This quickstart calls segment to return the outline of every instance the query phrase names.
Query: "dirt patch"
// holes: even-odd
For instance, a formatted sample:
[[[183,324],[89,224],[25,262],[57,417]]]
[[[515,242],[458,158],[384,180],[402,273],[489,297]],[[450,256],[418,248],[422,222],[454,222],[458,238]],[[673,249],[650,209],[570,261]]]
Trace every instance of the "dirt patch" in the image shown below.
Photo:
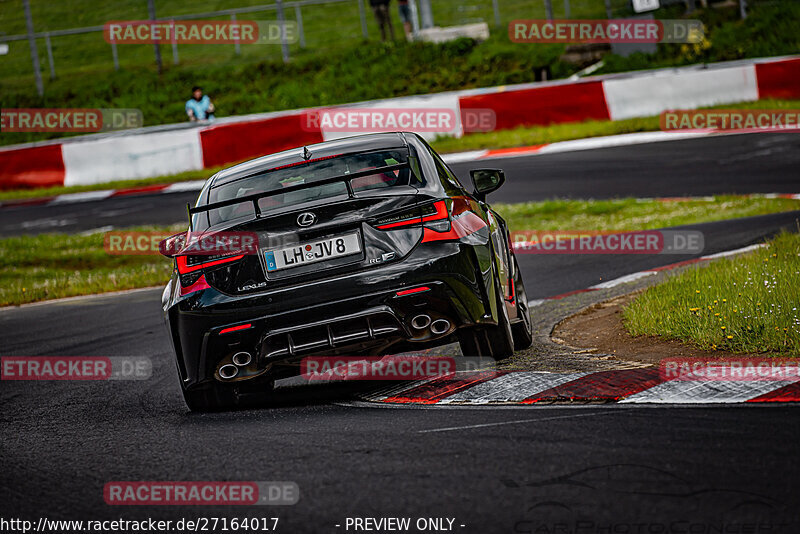
[[[632,337],[625,328],[622,322],[622,308],[640,292],[635,292],[592,305],[586,309],[559,322],[552,331],[551,339],[556,343],[581,348],[588,352],[611,355],[613,359],[656,365],[664,358],[686,358],[690,357],[716,359],[731,357],[743,358],[757,355],[751,354],[736,354],[724,351],[710,351],[698,349],[677,341],[667,340],[654,336],[646,336]]]

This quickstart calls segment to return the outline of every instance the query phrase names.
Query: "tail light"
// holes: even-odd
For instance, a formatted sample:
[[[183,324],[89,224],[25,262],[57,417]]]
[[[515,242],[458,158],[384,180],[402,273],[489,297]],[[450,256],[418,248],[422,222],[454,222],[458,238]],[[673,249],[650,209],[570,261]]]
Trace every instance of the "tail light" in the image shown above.
[[[447,225],[443,226],[438,223],[428,224],[424,224],[424,229],[422,242],[449,241],[461,239],[474,233],[488,226],[486,222],[472,210],[472,206],[471,202],[468,198],[460,197],[454,197],[451,201],[448,217]]]
[[[184,294],[183,288],[189,289],[197,287],[194,291],[210,287],[205,281],[204,270],[216,266],[241,260],[246,256],[243,254],[232,256],[228,255],[200,256],[196,255],[190,256],[176,256],[176,263],[182,288],[182,294]],[[203,287],[197,286],[202,278]]]
[[[421,207],[417,207],[412,210],[394,215],[394,216],[382,219],[378,223],[377,228],[381,230],[387,230],[400,227],[417,225],[426,222],[447,220],[449,216],[446,201],[442,200]]]

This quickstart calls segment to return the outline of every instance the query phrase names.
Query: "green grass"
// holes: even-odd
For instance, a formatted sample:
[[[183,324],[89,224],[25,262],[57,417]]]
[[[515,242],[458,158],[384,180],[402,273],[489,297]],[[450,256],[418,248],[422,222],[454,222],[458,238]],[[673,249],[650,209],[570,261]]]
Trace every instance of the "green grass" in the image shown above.
[[[94,184],[75,186],[60,186],[32,189],[23,189],[0,191],[0,202],[20,200],[91,191],[128,188],[159,184],[168,184],[178,182],[194,180],[205,180],[224,167],[216,167],[207,169],[187,171],[179,174],[159,176],[158,177],[127,180],[120,180]]]
[[[306,51],[293,44],[291,63],[280,62],[278,46],[242,45],[242,56],[235,56],[232,45],[185,45],[180,48],[180,65],[171,65],[171,47],[162,47],[166,67],[160,76],[154,70],[152,45],[120,46],[121,71],[113,71],[109,45],[98,34],[53,39],[57,78],[45,81],[45,97],[35,95],[27,42],[11,42],[11,52],[0,60],[0,103],[7,108],[63,107],[134,108],[142,110],[145,126],[185,121],[183,107],[190,86],[200,83],[216,101],[219,117],[401,96],[533,81],[536,69],[549,65],[553,77],[562,78],[575,72],[578,68],[560,60],[564,44],[516,44],[509,41],[505,24],[513,18],[543,18],[543,3],[517,0],[500,1],[503,26],[494,29],[491,2],[445,0],[433,3],[437,24],[448,25],[485,20],[492,26],[492,38],[481,44],[465,39],[442,44],[404,43],[383,44],[375,41],[376,31],[371,11],[366,13],[372,40],[361,39],[358,12],[354,3],[303,8],[308,44]],[[708,24],[708,41],[701,50],[677,44],[661,45],[656,55],[607,56],[606,72],[793,53],[800,51],[800,34],[792,23],[800,18],[800,3],[790,0],[778,0],[770,2],[750,2],[751,14],[745,23],[738,20],[736,9],[709,9],[696,14]],[[33,1],[34,22],[39,31],[103,23],[110,20],[145,18],[145,3],[139,0],[126,0],[101,7],[88,0],[75,0],[67,4]],[[162,0],[155,3],[161,15],[202,11],[264,2],[260,0]],[[0,13],[0,31],[10,34],[24,33],[21,0],[7,0]],[[603,0],[572,0],[572,18],[604,18]],[[47,139],[63,135],[52,133],[2,133],[0,145]],[[628,16],[626,0],[614,0],[615,15]],[[680,6],[658,11],[660,18],[681,16]],[[44,42],[38,41],[45,74],[48,70]],[[561,2],[554,2],[557,16],[563,16]]]
[[[0,305],[18,305],[23,303],[65,297],[165,284],[171,269],[171,261],[159,255],[109,255],[103,249],[103,233],[88,235],[47,234],[0,239]],[[509,205],[499,204],[494,206],[508,222],[512,231],[528,230],[649,229],[678,224],[705,222],[722,219],[800,209],[800,201],[784,199],[769,199],[730,197],[718,197],[712,202],[643,202],[632,199],[593,201],[558,200]],[[143,227],[130,230],[148,230],[171,234],[185,229],[180,225],[169,227]]]
[[[113,255],[106,253],[103,247],[103,233],[87,235],[48,234],[7,238],[0,240],[0,305],[14,305],[42,300],[152,286],[164,283],[168,280],[172,267],[171,260],[159,255]],[[137,230],[153,230],[173,233],[182,230],[177,227],[144,227]]]
[[[649,288],[626,307],[623,312],[625,326],[632,335],[651,335],[688,342],[704,349],[738,352],[770,353],[776,355],[800,356],[800,234],[782,234],[762,248],[745,256],[715,261],[706,266],[694,268],[668,279],[665,283]]]
[[[461,138],[444,137],[434,140],[431,144],[439,153],[445,153],[486,148],[509,148],[591,137],[659,130],[659,117],[652,117],[612,121],[591,121],[544,126],[522,127],[510,130],[467,135]],[[232,163],[223,167],[189,171],[177,174],[130,180],[121,180],[88,185],[0,191],[0,202],[18,200],[105,189],[114,189],[193,180],[204,180],[220,170],[233,165]],[[779,100],[769,99],[759,101],[717,106],[709,109],[727,108],[746,109],[800,109],[800,100]]]
[[[645,201],[634,199],[592,200],[553,200],[512,204],[499,204],[493,205],[509,224],[512,231],[546,230],[643,230],[760,215],[800,209],[800,201],[791,199],[774,199],[726,195],[714,197],[710,200],[685,200],[671,202]]]

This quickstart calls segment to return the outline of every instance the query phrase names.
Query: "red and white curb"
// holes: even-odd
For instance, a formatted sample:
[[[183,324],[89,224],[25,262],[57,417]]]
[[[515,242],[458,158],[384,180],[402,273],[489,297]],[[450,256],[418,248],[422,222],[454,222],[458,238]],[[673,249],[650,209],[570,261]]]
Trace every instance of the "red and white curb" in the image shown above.
[[[709,381],[663,380],[659,368],[638,368],[584,373],[558,373],[519,371],[482,371],[453,375],[392,386],[383,390],[361,395],[361,400],[386,405],[404,405],[413,404],[442,406],[531,405],[559,402],[595,402],[637,404],[689,404],[783,402],[800,402],[800,382],[789,380],[759,381]]]
[[[588,288],[576,290],[542,299],[529,300],[529,307],[536,307],[550,300],[559,300],[572,295],[604,289],[608,289],[665,271],[692,264],[708,261],[719,258],[737,255],[749,252],[765,246],[764,244],[755,244],[749,246],[678,262],[633,273],[592,286]]]

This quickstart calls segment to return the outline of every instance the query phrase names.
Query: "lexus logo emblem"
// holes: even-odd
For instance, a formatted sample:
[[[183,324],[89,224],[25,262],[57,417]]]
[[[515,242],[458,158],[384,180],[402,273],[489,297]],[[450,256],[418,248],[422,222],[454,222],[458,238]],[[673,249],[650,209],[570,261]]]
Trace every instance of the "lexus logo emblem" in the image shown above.
[[[311,212],[302,212],[297,218],[297,222],[298,226],[303,227],[307,227],[312,225],[316,222],[317,218],[315,214]]]

